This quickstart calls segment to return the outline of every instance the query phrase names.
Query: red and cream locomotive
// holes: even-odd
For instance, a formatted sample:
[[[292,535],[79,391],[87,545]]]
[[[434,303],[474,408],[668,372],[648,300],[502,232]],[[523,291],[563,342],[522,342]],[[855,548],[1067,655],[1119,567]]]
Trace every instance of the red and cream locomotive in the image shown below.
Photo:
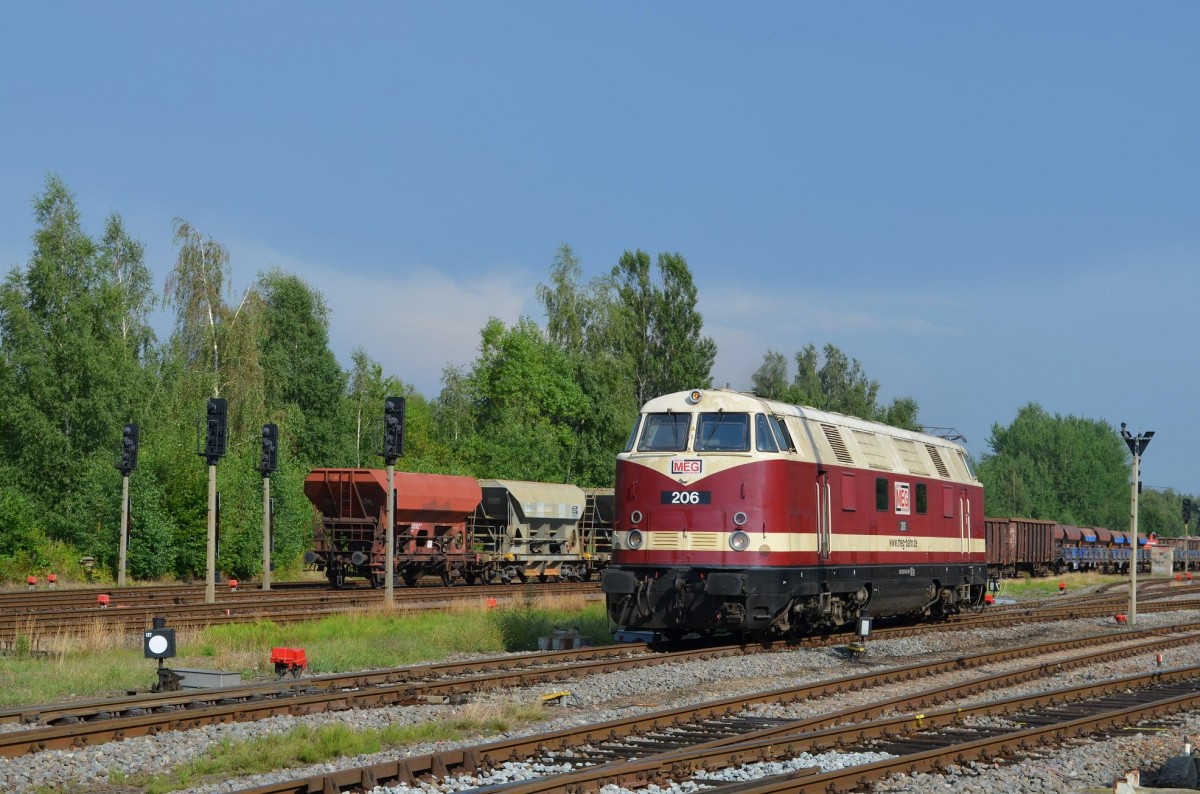
[[[617,463],[613,558],[602,579],[610,618],[623,629],[679,636],[689,632],[788,635],[837,627],[866,614],[876,617],[907,615],[935,618],[983,606],[987,579],[982,488],[962,447],[944,438],[726,390],[695,390],[658,397],[646,403]]]

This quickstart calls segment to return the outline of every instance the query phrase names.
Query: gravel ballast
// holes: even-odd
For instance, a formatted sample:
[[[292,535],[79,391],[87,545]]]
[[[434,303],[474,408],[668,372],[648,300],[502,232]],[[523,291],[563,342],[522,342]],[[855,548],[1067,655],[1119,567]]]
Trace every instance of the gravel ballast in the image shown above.
[[[551,711],[552,719],[521,731],[530,734],[589,724],[746,693],[840,677],[867,667],[882,667],[949,655],[1113,631],[1112,621],[1087,620],[974,631],[940,631],[918,638],[871,641],[867,659],[851,662],[840,649],[803,649],[646,668],[633,672],[609,673],[535,689],[488,693],[493,701],[537,701],[541,694],[569,688],[571,695]],[[14,759],[0,759],[0,790],[17,792],[73,786],[87,791],[133,791],[108,780],[112,769],[131,777],[170,771],[224,740],[239,742],[296,727],[344,723],[355,728],[382,728],[392,724],[414,724],[450,715],[456,707],[425,705],[329,713],[209,726],[187,732],[167,732],[70,752],[51,751]],[[943,775],[896,776],[877,784],[876,790],[903,794],[952,790],[969,794],[993,794],[998,790],[1029,792],[1070,792],[1087,788],[1111,790],[1111,782],[1132,768],[1155,769],[1182,751],[1184,741],[1200,735],[1200,715],[1188,715],[1176,727],[1097,742],[1077,743],[1011,764],[972,764]],[[462,742],[414,746],[357,758],[199,786],[187,791],[202,794],[236,791],[247,787],[502,739],[503,735],[478,736]],[[756,710],[766,716],[804,718],[984,674],[983,670],[968,670],[805,702],[798,707],[761,706]],[[1050,679],[989,693],[986,699],[1015,696],[1087,681],[1133,674],[1140,666],[1149,672],[1156,663],[1150,655],[1108,666],[1065,671]],[[748,770],[714,771],[714,775],[748,775],[777,774],[817,762],[812,759],[781,761]],[[1138,629],[1189,621],[1193,613],[1140,614]],[[1194,645],[1164,652],[1166,668],[1192,663],[1200,654]],[[821,757],[820,764],[870,763],[855,754],[830,754]],[[523,765],[508,765],[500,774],[537,776]],[[987,672],[1025,667],[1029,661],[988,668]],[[691,783],[665,790],[694,792],[698,785]],[[380,788],[379,792],[403,792],[409,788]],[[445,791],[473,787],[465,781]]]

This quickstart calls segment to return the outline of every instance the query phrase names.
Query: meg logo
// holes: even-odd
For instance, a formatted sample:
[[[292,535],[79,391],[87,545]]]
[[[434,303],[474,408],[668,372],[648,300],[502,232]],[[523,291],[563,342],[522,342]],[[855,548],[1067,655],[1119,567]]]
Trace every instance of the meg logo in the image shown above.
[[[675,475],[686,474],[702,474],[702,461],[698,459],[673,459],[671,462],[671,474]]]

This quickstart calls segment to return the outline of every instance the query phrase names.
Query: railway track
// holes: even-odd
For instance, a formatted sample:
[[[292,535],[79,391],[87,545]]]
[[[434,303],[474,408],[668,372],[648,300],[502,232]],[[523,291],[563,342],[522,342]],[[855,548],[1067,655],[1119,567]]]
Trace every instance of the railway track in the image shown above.
[[[833,749],[890,753],[895,757],[836,773],[821,774],[807,766],[781,780],[718,787],[722,792],[850,791],[891,772],[936,768],[968,759],[1015,754],[1052,735],[1068,737],[1179,709],[1200,707],[1200,667],[1163,671],[970,706],[936,709],[936,705],[1022,682],[1046,678],[1066,669],[1102,664],[1129,656],[1200,642],[1200,623],[1166,629],[1120,633],[923,662],[820,682],[645,714],[625,719],[416,757],[246,789],[246,794],[274,794],[368,790],[377,785],[435,783],[445,778],[472,777],[475,785],[508,794],[574,794],[611,785],[681,782],[703,770],[710,786],[713,771]],[[754,712],[763,704],[806,704],[813,699],[1024,658],[1066,652],[1074,655],[855,707],[807,719],[783,719]],[[553,774],[516,784],[488,787],[486,773],[514,761],[554,769]],[[996,730],[970,721],[975,716],[997,714],[1027,727]],[[1083,697],[1093,698],[1084,716]],[[1065,701],[1073,704],[1067,713],[1060,708]],[[1082,652],[1091,646],[1115,646]]]
[[[312,713],[322,709],[312,702],[299,709],[299,695],[409,684],[414,688],[372,694],[378,703],[400,703],[462,695],[478,688],[528,684],[617,669],[614,659],[648,654],[648,660],[628,662],[629,667],[786,649],[792,647],[816,647],[842,644],[852,637],[842,632],[789,640],[714,646],[710,640],[695,640],[685,643],[630,643],[519,656],[509,655],[466,662],[440,663],[274,681],[187,692],[131,694],[126,697],[29,706],[0,710],[0,722],[53,727],[131,716],[206,709],[219,703],[228,708],[250,701],[278,701],[297,706],[295,713]],[[1108,606],[1063,605],[1056,601],[994,613],[960,616],[946,623],[882,626],[872,633],[875,640],[917,636],[932,631],[994,628],[1020,624],[1107,616]],[[466,675],[484,676],[477,681],[447,682],[428,686],[418,693],[415,683]],[[1200,607],[1200,600],[1155,604],[1152,612]],[[355,696],[356,703],[341,708],[364,707],[363,696]],[[509,672],[534,667],[540,669],[536,674]],[[244,710],[240,719],[253,719],[256,711]],[[582,664],[589,660],[606,660],[601,664]],[[227,720],[219,716],[202,724]],[[565,669],[555,666],[563,664],[573,665]],[[271,711],[265,704],[260,711]]]
[[[448,702],[475,692],[578,678],[584,675],[695,660],[843,643],[847,635],[831,635],[798,641],[744,645],[705,646],[697,641],[684,647],[639,643],[458,662],[431,664],[194,691],[142,694],[118,698],[23,707],[0,711],[0,722],[28,727],[0,733],[0,756],[10,757],[50,749],[75,748],[169,730],[185,730],[212,724],[260,719],[284,714],[298,716],[320,712],[430,702]],[[951,625],[881,628],[874,637],[882,639],[950,629]],[[993,617],[990,626],[1030,621],[1028,614]],[[1161,630],[1104,635],[1117,638],[1158,636]],[[990,624],[977,620],[971,628]],[[981,660],[994,658],[983,654]]]
[[[173,628],[200,628],[215,624],[250,622],[266,619],[281,623],[303,621],[351,611],[383,608],[384,591],[367,589],[338,591],[325,589],[312,592],[307,590],[226,593],[213,604],[203,603],[203,591],[195,601],[184,595],[174,595],[171,599],[133,596],[126,603],[124,591],[106,607],[54,607],[25,611],[3,609],[0,613],[0,643],[10,643],[19,635],[36,642],[42,639],[74,635],[95,627],[111,632],[138,633],[149,627],[153,617],[165,617]],[[580,595],[589,599],[603,598],[597,583],[553,583],[521,586],[447,587],[422,587],[395,590],[396,609],[445,609],[457,604],[495,600],[499,603],[507,603],[545,594]]]

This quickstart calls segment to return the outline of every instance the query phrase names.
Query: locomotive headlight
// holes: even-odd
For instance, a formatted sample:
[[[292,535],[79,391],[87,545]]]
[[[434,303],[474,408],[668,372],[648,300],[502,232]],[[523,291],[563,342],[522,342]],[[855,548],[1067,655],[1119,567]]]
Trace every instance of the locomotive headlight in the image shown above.
[[[733,517],[733,521],[739,528],[745,525],[748,519],[747,515],[743,512],[739,511]]]
[[[745,550],[749,547],[750,541],[750,537],[746,532],[739,529],[730,535],[729,544],[732,550],[740,552]]]
[[[702,392],[699,390],[694,390],[689,393],[687,399],[686,397],[687,402],[694,405],[699,403],[702,397]]]
[[[641,548],[644,540],[643,535],[639,530],[634,529],[629,532],[627,536],[627,545],[632,550],[637,550]]]
[[[633,510],[630,515],[630,520],[631,524],[636,525],[641,523],[643,518],[643,514],[638,510]]]

